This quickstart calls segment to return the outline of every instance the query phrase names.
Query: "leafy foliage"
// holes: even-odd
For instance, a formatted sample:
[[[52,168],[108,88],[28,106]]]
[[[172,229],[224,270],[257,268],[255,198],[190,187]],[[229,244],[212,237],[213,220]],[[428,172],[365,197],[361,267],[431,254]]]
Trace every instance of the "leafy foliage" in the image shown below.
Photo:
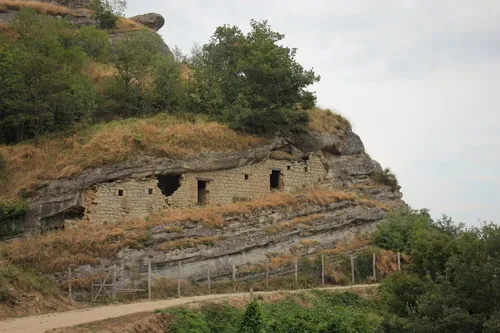
[[[407,270],[393,275],[383,281],[381,289],[382,300],[388,312],[385,320],[386,332],[491,332],[498,331],[498,312],[500,308],[500,284],[498,279],[500,259],[500,227],[493,224],[485,224],[479,228],[464,229],[463,224],[455,224],[447,215],[435,222],[415,211],[399,218],[394,215],[390,221],[383,224],[377,235],[384,244],[403,246],[409,253],[412,259]],[[411,234],[406,238],[409,242],[401,242],[402,226],[406,226]],[[389,240],[393,235],[395,241]]]
[[[295,61],[296,50],[282,46],[280,42],[284,39],[284,35],[273,31],[266,21],[257,21],[251,20],[251,32],[245,35],[237,26],[222,26],[217,28],[209,43],[196,50],[189,61],[193,71],[190,87],[190,108],[196,112],[205,112],[229,123],[232,127],[254,133],[266,134],[300,128],[308,122],[308,115],[299,109],[300,104],[306,109],[315,105],[315,95],[304,89],[320,79],[312,70],[306,70]]]
[[[239,331],[242,333],[259,333],[263,332],[264,323],[261,316],[260,305],[255,301],[251,301],[248,305],[244,314]]]
[[[14,219],[22,216],[26,214],[28,210],[28,207],[26,202],[22,200],[15,200],[17,201],[4,202],[0,202],[0,224],[8,220]]]
[[[426,229],[432,224],[432,220],[428,211],[428,210],[423,209],[421,210],[411,210],[400,213],[389,215],[379,226],[377,231],[374,236],[374,242],[376,246],[396,252],[402,252],[411,253],[417,230]]]
[[[105,29],[112,29],[116,28],[117,22],[119,18],[123,13],[126,6],[126,0],[113,0],[115,1],[107,0],[93,0],[91,6],[94,12],[94,18],[99,22],[100,28]]]
[[[217,304],[209,303],[196,310],[176,309],[168,309],[161,312],[173,314],[173,325],[168,332],[186,332],[191,329],[195,332],[205,332],[198,329],[205,326],[198,321],[203,320],[209,327],[209,332],[218,333],[252,332],[283,333],[352,332],[352,333],[381,332],[382,317],[375,312],[369,301],[364,300],[358,295],[351,293],[335,293],[323,291],[316,291],[311,293],[289,296],[283,299],[271,302],[251,301],[243,311],[226,304]]]

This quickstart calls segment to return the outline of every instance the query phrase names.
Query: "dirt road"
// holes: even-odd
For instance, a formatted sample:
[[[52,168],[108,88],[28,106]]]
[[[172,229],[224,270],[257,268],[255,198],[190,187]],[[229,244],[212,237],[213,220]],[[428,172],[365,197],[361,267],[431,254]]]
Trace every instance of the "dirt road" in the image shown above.
[[[14,319],[0,322],[0,333],[43,333],[49,330],[73,326],[91,322],[128,315],[141,312],[151,312],[157,309],[170,307],[195,302],[235,297],[248,296],[250,293],[237,293],[233,294],[226,294],[201,296],[155,301],[150,301],[119,305],[111,305],[51,314]],[[374,284],[372,285],[359,285],[343,287],[336,287],[324,288],[324,290],[347,290],[353,288],[373,288],[379,286]],[[258,292],[254,293],[258,295],[287,292],[292,293],[304,291],[304,290],[290,291]]]

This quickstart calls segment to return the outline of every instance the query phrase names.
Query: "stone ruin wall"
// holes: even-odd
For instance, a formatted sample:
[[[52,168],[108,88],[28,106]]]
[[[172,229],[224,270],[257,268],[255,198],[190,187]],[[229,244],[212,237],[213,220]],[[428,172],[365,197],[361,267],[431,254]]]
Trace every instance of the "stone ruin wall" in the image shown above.
[[[311,187],[325,179],[327,172],[325,167],[318,156],[311,156],[307,161],[296,161],[268,159],[262,162],[228,170],[221,170],[209,172],[187,173],[182,175],[179,188],[169,197],[164,196],[158,186],[158,178],[138,179],[129,179],[95,185],[86,191],[84,197],[85,214],[84,219],[98,223],[111,222],[126,218],[133,218],[144,217],[152,213],[156,213],[167,208],[188,208],[198,205],[198,180],[207,181],[207,205],[228,204],[240,199],[253,199],[271,193],[270,182],[270,176],[273,170],[279,170],[281,174],[280,190],[287,192],[307,187]]]

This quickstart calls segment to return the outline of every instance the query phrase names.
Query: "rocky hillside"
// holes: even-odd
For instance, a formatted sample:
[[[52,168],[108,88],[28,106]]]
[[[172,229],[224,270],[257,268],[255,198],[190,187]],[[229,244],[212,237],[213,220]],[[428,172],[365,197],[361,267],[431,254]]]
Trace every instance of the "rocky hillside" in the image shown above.
[[[145,260],[151,258],[156,276],[171,276],[178,262],[183,262],[185,279],[204,279],[206,265],[212,266],[213,279],[229,277],[233,264],[250,276],[257,273],[254,268],[269,260],[285,261],[294,256],[311,256],[335,249],[340,245],[369,232],[390,212],[406,207],[394,176],[368,155],[360,138],[345,118],[333,112],[314,107],[316,96],[306,88],[320,77],[296,63],[294,51],[281,45],[266,22],[251,21],[251,31],[247,36],[236,28],[219,27],[216,32],[240,43],[219,42],[214,38],[191,58],[175,59],[156,33],[165,22],[161,16],[152,13],[128,19],[118,16],[113,28],[103,26],[103,18],[87,8],[86,1],[49,3],[0,0],[0,28],[6,38],[0,40],[0,75],[13,84],[7,89],[0,88],[0,107],[8,111],[0,115],[0,153],[0,236],[7,238],[23,236],[0,245],[0,257],[6,264],[55,275],[62,282],[69,265],[75,268],[76,277],[85,279],[97,264],[123,266],[119,281],[123,286],[143,282]],[[284,173],[294,163],[299,166],[301,180],[287,187],[273,182],[270,168],[249,177],[264,177],[263,196],[233,197],[219,205],[192,208],[169,208],[146,217],[128,216],[105,224],[82,216],[87,209],[86,192],[95,185],[128,181],[157,180],[157,176],[195,174],[205,172],[225,173],[238,168],[256,166],[266,161],[281,161]],[[228,68],[225,53],[241,59]],[[152,187],[139,190],[141,195],[159,192]],[[111,193],[112,198],[123,197],[123,189]],[[26,60],[16,66],[16,56]],[[34,68],[39,81],[31,80]],[[262,56],[248,58],[254,51]],[[182,68],[188,68],[188,75],[182,75]],[[39,63],[45,64],[41,73]]]

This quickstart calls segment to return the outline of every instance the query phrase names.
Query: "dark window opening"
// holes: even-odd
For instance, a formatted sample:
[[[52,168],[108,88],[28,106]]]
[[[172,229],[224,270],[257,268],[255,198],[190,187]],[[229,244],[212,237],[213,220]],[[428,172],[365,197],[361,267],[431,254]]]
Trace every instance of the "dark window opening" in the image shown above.
[[[270,186],[271,190],[276,189],[280,189],[280,184],[281,172],[278,170],[273,170],[271,175],[270,176]]]
[[[122,197],[123,195],[124,197],[124,190],[120,189],[119,191],[118,189],[118,196]]]
[[[308,168],[307,165],[304,169],[305,172],[308,172]]]
[[[153,189],[149,188],[151,189],[148,189],[148,194],[151,195],[153,194]]]
[[[172,195],[180,188],[181,176],[182,175],[162,175],[157,177],[158,181],[158,187],[161,191],[161,192],[164,196],[168,197]]]
[[[291,166],[289,164],[287,167],[287,170],[291,170]]]
[[[249,180],[249,175],[247,174],[245,174],[245,180]]]
[[[198,205],[202,205],[202,206],[207,204],[207,193],[208,195],[207,186],[207,181],[198,180]]]

